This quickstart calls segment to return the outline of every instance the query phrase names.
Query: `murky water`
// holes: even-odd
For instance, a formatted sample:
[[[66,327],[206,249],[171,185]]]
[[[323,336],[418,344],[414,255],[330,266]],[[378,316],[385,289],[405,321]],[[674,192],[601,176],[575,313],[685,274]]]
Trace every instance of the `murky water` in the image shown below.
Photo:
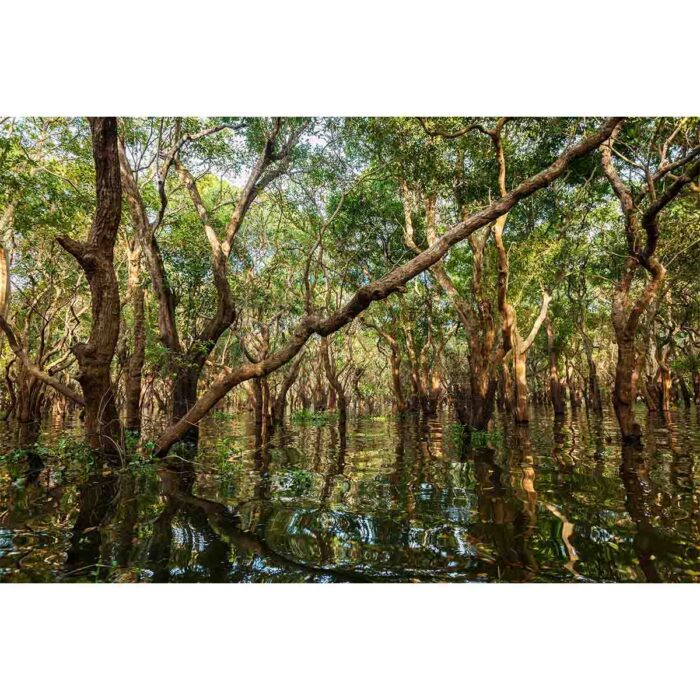
[[[265,447],[257,447],[249,417],[211,419],[203,429],[202,448],[194,463],[177,458],[156,466],[136,461],[118,468],[92,463],[90,455],[74,446],[79,431],[47,426],[40,439],[39,461],[17,450],[12,425],[3,428],[0,468],[0,581],[700,581],[700,489],[693,470],[700,451],[700,429],[696,410],[674,410],[671,423],[639,413],[646,430],[644,451],[621,451],[613,417],[597,418],[582,411],[558,422],[544,411],[536,412],[528,430],[498,423],[489,438],[465,449],[449,417],[427,422],[390,418],[352,419],[344,440],[335,424],[319,426],[290,425]]]

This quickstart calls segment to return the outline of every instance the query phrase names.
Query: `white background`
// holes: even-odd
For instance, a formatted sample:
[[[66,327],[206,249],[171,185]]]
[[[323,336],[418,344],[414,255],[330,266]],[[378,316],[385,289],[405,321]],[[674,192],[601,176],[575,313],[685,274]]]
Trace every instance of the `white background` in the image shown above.
[[[450,114],[477,115],[700,115],[697,3],[671,1],[505,2],[348,2],[156,2],[152,0],[21,2],[0,9],[0,115],[129,114],[325,115]],[[0,585],[0,690],[3,698],[202,698],[225,697],[436,698],[463,696],[495,698],[676,698],[697,696],[696,642],[700,625],[700,587],[636,585],[530,585],[160,586],[6,585]]]

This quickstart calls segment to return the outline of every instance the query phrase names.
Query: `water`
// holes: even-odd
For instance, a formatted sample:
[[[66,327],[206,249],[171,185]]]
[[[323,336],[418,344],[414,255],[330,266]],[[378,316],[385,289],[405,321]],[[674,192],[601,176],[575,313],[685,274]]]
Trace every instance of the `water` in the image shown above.
[[[427,422],[384,417],[351,419],[345,441],[334,424],[318,426],[290,425],[264,448],[258,448],[249,416],[212,419],[202,427],[202,448],[192,463],[176,457],[158,466],[137,461],[118,467],[90,463],[89,454],[74,447],[80,427],[46,426],[41,437],[43,464],[17,451],[12,425],[1,428],[0,495],[0,581],[152,581],[156,582],[375,581],[700,581],[700,488],[693,473],[700,448],[700,429],[696,410],[675,409],[668,423],[639,410],[646,440],[644,451],[621,450],[613,416],[597,418],[582,411],[558,421],[542,410],[535,412],[529,429],[517,429],[499,420],[492,435],[471,447],[462,446],[449,416]]]

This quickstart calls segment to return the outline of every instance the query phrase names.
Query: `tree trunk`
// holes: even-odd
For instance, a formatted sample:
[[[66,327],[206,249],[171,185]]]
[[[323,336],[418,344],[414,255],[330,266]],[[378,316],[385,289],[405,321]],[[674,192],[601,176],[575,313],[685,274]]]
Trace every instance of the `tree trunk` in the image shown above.
[[[337,376],[337,371],[331,359],[330,352],[330,345],[328,337],[321,338],[321,348],[322,360],[328,382],[334,390],[336,396],[339,418],[339,423],[341,427],[346,425],[347,420],[347,401],[344,389]]]
[[[613,406],[619,423],[624,444],[639,444],[641,440],[641,427],[634,421],[634,406],[636,399],[638,374],[635,349],[633,340],[618,341],[618,354],[613,395]]]
[[[126,430],[136,435],[140,434],[141,428],[141,408],[142,378],[145,355],[146,334],[145,329],[145,292],[140,283],[140,251],[136,242],[129,254],[129,283],[133,316],[133,346],[127,369],[126,392]]]
[[[662,350],[659,359],[659,366],[657,371],[656,380],[658,395],[658,410],[665,414],[669,413],[671,408],[672,386],[672,376],[668,361],[667,353]]]
[[[514,352],[513,356],[514,376],[514,403],[513,407],[514,411],[515,422],[521,424],[527,423],[529,419],[528,412],[528,391],[526,369],[526,355],[520,353]]]
[[[26,368],[22,366],[16,380],[14,413],[19,423],[38,423],[41,419],[41,402],[42,384],[34,377],[30,374]]]
[[[514,392],[511,374],[507,364],[502,364],[501,369],[498,394],[499,398],[499,409],[509,414],[513,413],[513,404]]]
[[[404,413],[407,407],[405,402],[401,377],[401,358],[399,348],[392,345],[390,359],[391,369],[392,385],[394,396],[395,408],[398,413]]]
[[[691,404],[691,396],[687,386],[682,375],[678,374],[677,378],[680,392],[685,408],[690,408]]]
[[[269,389],[266,390],[266,381],[262,378],[257,378],[252,381],[254,400],[254,412],[255,432],[256,438],[259,438],[259,447],[267,443],[268,425],[267,415],[268,411]]]
[[[171,409],[173,423],[183,417],[190,410],[197,400],[197,387],[200,371],[200,367],[184,361],[177,368],[174,375],[171,393],[172,400]],[[192,425],[183,436],[183,441],[191,445],[196,445],[198,441],[199,429],[197,425]]]
[[[595,362],[589,354],[587,360],[589,370],[588,383],[590,406],[596,415],[602,415],[602,400],[599,383],[597,375],[597,368]]]
[[[567,359],[566,373],[567,379],[567,385],[569,389],[569,399],[572,410],[578,409],[581,405],[582,400],[581,395],[581,389],[578,380],[574,375],[575,369],[569,364]]]
[[[495,404],[495,395],[497,382],[485,368],[478,366],[473,367],[470,376],[470,396],[467,428],[476,431],[486,431],[493,415]]]
[[[436,402],[433,390],[433,384],[428,365],[424,358],[421,363],[420,385],[421,397],[421,408],[424,415],[428,417],[433,417],[436,413]]]
[[[121,215],[121,188],[117,147],[117,118],[90,118],[96,173],[97,206],[88,241],[82,242],[66,237],[58,237],[58,241],[80,264],[88,280],[91,296],[92,322],[88,343],[78,343],[71,348],[79,364],[78,380],[82,388],[85,405],[85,428],[88,445],[114,455],[121,440],[120,428],[110,370],[119,335],[121,309],[118,284],[113,263],[114,246]]]
[[[297,379],[304,353],[300,353],[294,360],[289,370],[285,376],[278,394],[273,403],[272,410],[272,428],[283,425],[285,412],[287,395]]]
[[[545,322],[548,345],[549,361],[549,371],[550,393],[551,400],[555,415],[565,415],[564,394],[558,372],[558,355],[556,351],[554,327],[548,317]]]

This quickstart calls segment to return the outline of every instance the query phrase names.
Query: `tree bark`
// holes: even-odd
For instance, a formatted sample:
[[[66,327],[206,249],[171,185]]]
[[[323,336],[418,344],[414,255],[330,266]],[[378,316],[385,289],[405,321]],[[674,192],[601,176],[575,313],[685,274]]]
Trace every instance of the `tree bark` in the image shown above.
[[[347,400],[344,388],[337,375],[337,370],[334,362],[331,358],[329,338],[324,336],[321,340],[321,352],[323,365],[327,379],[329,383],[335,391],[339,418],[339,424],[343,427],[347,422]]]
[[[273,403],[272,410],[272,423],[273,427],[283,426],[287,399],[287,395],[297,379],[304,354],[300,353],[293,361],[288,372],[286,373],[279,391]]]
[[[602,399],[598,377],[596,364],[592,357],[592,353],[587,352],[588,376],[588,385],[590,405],[596,415],[602,415]]]
[[[685,408],[690,408],[691,404],[691,396],[686,383],[683,377],[679,373],[677,376],[680,393],[684,404]]]
[[[512,414],[514,410],[513,402],[514,396],[513,382],[509,367],[505,362],[501,366],[501,371],[499,389],[500,396],[499,401],[499,408],[508,414]]]
[[[670,413],[672,394],[672,376],[669,361],[670,345],[658,348],[657,357],[658,366],[656,378],[656,382],[658,391],[658,410],[666,414]]]
[[[121,441],[121,428],[117,411],[110,370],[119,334],[121,309],[118,284],[113,263],[114,246],[121,215],[121,188],[117,147],[117,126],[116,117],[90,118],[96,175],[97,207],[87,242],[83,242],[67,237],[58,237],[58,243],[79,262],[87,278],[91,295],[92,325],[88,342],[75,344],[72,349],[79,366],[78,380],[81,386],[85,404],[85,428],[88,444],[108,454],[115,454]]]
[[[554,328],[548,316],[545,320],[546,331],[548,344],[549,368],[550,396],[555,415],[565,415],[564,395],[558,371],[558,354],[556,350]]]
[[[129,252],[129,291],[133,315],[133,343],[131,355],[128,363],[126,385],[126,414],[125,429],[138,436],[141,430],[141,401],[143,368],[145,359],[146,334],[145,329],[145,292],[140,282],[140,264],[141,254],[138,242],[134,241]]]

